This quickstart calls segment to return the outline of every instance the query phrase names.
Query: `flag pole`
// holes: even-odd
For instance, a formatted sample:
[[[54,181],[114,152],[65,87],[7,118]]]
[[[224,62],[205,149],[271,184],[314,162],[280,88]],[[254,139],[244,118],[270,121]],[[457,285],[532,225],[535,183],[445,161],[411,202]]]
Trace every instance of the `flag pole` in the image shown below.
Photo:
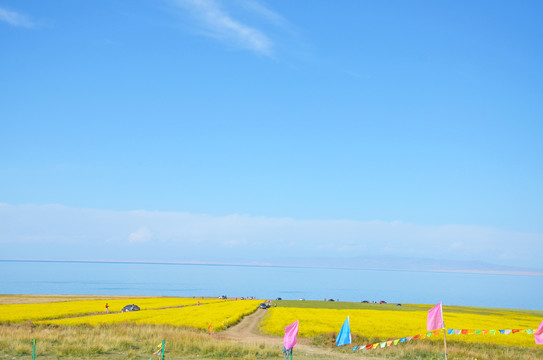
[[[447,354],[447,350],[446,335],[447,329],[446,329],[443,317],[443,308],[441,312],[442,318],[443,330],[444,334],[444,338],[445,356],[445,360],[448,360]]]
[[[165,339],[164,341],[163,339],[162,344],[161,359],[164,360],[165,356]]]

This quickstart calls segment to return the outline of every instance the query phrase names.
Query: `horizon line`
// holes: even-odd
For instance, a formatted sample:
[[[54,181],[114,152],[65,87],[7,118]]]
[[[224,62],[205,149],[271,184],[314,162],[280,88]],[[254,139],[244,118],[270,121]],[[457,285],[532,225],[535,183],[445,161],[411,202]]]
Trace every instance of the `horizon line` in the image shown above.
[[[195,261],[163,261],[141,260],[88,260],[66,259],[0,259],[0,262],[35,262],[68,263],[92,263],[115,264],[155,265],[194,265],[223,266],[242,266],[265,267],[291,268],[328,269],[353,270],[384,271],[426,272],[441,273],[460,273],[475,274],[498,275],[527,276],[534,276],[543,277],[543,272],[534,271],[496,270],[457,269],[459,270],[445,269],[416,269],[392,268],[356,267],[321,266],[311,265],[294,265],[276,264],[260,262],[253,263],[237,262],[217,262]]]

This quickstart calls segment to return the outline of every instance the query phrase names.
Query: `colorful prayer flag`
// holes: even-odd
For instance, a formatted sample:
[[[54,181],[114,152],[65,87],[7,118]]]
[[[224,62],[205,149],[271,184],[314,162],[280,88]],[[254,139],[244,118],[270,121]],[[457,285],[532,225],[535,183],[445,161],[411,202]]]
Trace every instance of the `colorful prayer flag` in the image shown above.
[[[475,330],[475,334],[478,335],[482,333],[482,330]]]
[[[400,339],[395,339],[394,341],[394,345],[397,345],[399,343]]]
[[[388,342],[381,342],[380,345],[381,349],[382,348],[386,347],[387,343]]]
[[[447,334],[449,335],[453,335],[455,330],[453,329],[447,329]]]
[[[350,330],[349,317],[347,317],[347,318],[343,324],[341,329],[336,339],[336,346],[351,344],[351,334]]]
[[[285,326],[284,344],[285,350],[289,350],[296,346],[297,341],[298,331],[299,322],[298,320],[286,327]]]
[[[387,340],[387,346],[391,346],[393,342],[393,340],[389,340],[388,342]]]
[[[427,322],[427,329],[428,331],[432,331],[438,329],[443,329],[444,327],[443,318],[442,307],[442,303],[440,302],[435,306],[428,311]]]
[[[533,329],[526,329],[526,333],[529,334],[534,334],[534,333]]]
[[[455,335],[460,335],[462,332],[462,330],[458,329],[455,330]]]
[[[496,334],[496,330],[491,330],[489,331],[490,335],[495,335]]]
[[[212,321],[208,327],[208,330],[211,335],[213,332],[213,330]]]

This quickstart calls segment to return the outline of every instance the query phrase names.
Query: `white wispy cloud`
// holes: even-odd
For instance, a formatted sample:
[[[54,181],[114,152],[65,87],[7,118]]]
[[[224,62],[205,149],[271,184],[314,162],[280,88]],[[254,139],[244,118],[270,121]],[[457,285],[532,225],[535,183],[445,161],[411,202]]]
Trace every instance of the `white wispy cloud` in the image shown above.
[[[131,233],[128,238],[130,243],[139,243],[151,241],[153,234],[147,227],[143,227],[143,228]]]
[[[262,16],[266,20],[278,26],[284,27],[288,27],[288,23],[285,18],[276,12],[270,9],[260,2],[253,0],[236,0],[241,6],[257,15]]]
[[[240,20],[233,17],[223,5],[214,0],[174,0],[174,3],[183,8],[187,9],[199,26],[205,35],[221,40],[266,56],[272,56],[274,51],[274,42],[262,30],[247,24]],[[282,21],[279,15],[260,4],[253,1],[247,1],[244,6],[254,13],[266,19],[276,22]]]
[[[243,258],[261,262],[272,257],[332,257],[371,256],[424,258],[490,262],[504,265],[540,268],[540,260],[543,253],[543,234],[532,234],[479,226],[451,225],[432,226],[402,222],[335,220],[300,220],[289,218],[273,218],[242,215],[215,216],[182,212],[136,211],[118,211],[72,208],[59,205],[16,205],[2,204],[0,209],[0,246],[2,257],[19,258],[46,258],[81,258],[81,254],[103,259],[129,259],[177,261]]]
[[[27,16],[23,14],[12,11],[10,11],[0,7],[0,21],[16,27],[33,28],[37,25],[34,22]]]

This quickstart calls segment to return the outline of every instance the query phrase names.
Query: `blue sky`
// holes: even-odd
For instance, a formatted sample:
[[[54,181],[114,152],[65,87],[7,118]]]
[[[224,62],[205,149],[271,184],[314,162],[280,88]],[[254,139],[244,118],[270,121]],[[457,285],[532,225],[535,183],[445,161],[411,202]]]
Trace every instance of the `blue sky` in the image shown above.
[[[543,87],[542,4],[537,1],[342,1],[173,0],[105,1],[0,1],[0,244],[3,258],[72,258],[162,260],[266,260],[266,255],[346,257],[356,255],[399,256],[492,262],[496,264],[539,268],[543,250]],[[91,250],[126,248],[131,248],[123,254]],[[148,253],[152,248],[163,248],[163,253]]]

